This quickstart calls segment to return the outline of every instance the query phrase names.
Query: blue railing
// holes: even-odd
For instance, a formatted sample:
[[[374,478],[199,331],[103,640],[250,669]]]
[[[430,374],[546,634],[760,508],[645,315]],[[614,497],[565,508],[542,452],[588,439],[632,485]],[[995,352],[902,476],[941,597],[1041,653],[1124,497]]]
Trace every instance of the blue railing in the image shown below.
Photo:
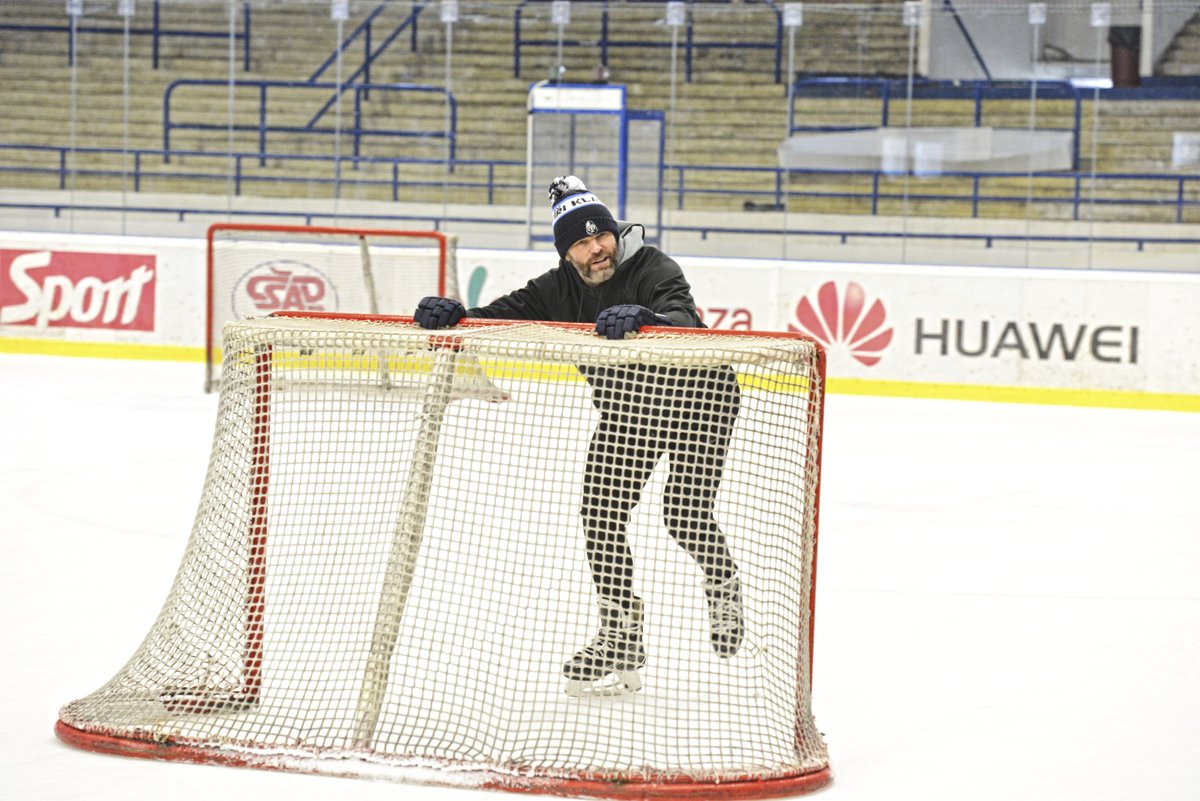
[[[787,199],[857,199],[872,214],[879,214],[884,201],[953,201],[969,203],[974,217],[988,204],[1066,206],[1077,221],[1088,206],[1171,208],[1174,223],[1196,222],[1199,214],[1187,215],[1188,210],[1200,210],[1200,174],[1081,173],[975,172],[944,173],[940,178],[961,180],[963,191],[957,193],[943,189],[925,189],[920,180],[909,180],[902,190],[896,176],[878,171],[791,170],[767,167],[669,165],[664,168],[666,192],[675,196],[677,209],[685,209],[687,197],[716,196],[747,199],[758,208],[782,209]],[[337,177],[303,177],[252,173],[246,166],[264,160],[259,152],[216,153],[208,151],[93,148],[0,144],[0,153],[21,151],[47,154],[49,163],[42,166],[0,164],[0,172],[51,176],[61,190],[68,188],[71,175],[131,179],[134,192],[142,191],[144,181],[160,178],[182,178],[199,183],[210,180],[221,192],[231,181],[235,195],[254,185],[289,183],[338,184]],[[490,205],[498,192],[525,192],[524,161],[484,160],[453,160],[447,165],[450,172],[459,167],[486,167],[484,179],[455,179],[452,183],[405,178],[406,167],[448,164],[444,159],[426,159],[279,154],[271,153],[266,157],[279,163],[334,162],[386,168],[387,177],[356,177],[354,185],[385,187],[392,200],[400,200],[405,189],[449,186],[471,192]],[[858,178],[863,186],[838,189],[800,189],[787,187],[788,174]],[[1012,194],[1012,189],[987,190],[989,180],[1032,179],[1042,184],[1057,182],[1063,186],[1057,194]],[[746,176],[745,185],[718,189],[688,184],[700,173],[730,173]],[[128,168],[72,167],[71,154],[125,156]],[[191,162],[211,161],[213,172],[160,168],[156,162],[170,156],[187,156]],[[1117,182],[1141,181],[1158,190],[1150,197],[1129,197],[1126,186],[1117,187]],[[522,173],[520,180],[504,181],[496,176],[501,167]],[[1101,194],[1105,185],[1115,188],[1109,196]]]
[[[906,79],[842,77],[804,77],[794,83],[788,126],[789,135],[799,132],[825,132],[846,131],[888,126],[891,120],[892,103],[908,101],[909,83]],[[1038,101],[1062,100],[1072,104],[1072,123],[1070,127],[1039,127],[1039,130],[1058,130],[1072,132],[1072,168],[1078,170],[1080,165],[1080,134],[1084,92],[1065,81],[1026,82],[1022,81],[1006,82],[979,81],[957,82],[918,79],[911,84],[912,100],[966,99],[972,102],[972,124],[977,128],[983,124],[986,103],[991,100],[1029,99],[1034,92]],[[862,121],[845,124],[831,124],[828,120],[802,124],[797,122],[795,104],[798,99],[815,96],[879,100],[878,125],[869,125]]]
[[[7,152],[45,153],[53,166],[9,165],[0,162],[0,173],[53,176],[59,190],[68,190],[72,175],[91,178],[128,179],[134,192],[149,191],[144,185],[155,179],[181,179],[196,183],[210,182],[221,193],[231,183],[233,194],[241,196],[250,186],[268,184],[310,184],[334,186],[351,182],[330,173],[330,177],[269,174],[256,174],[249,168],[256,164],[262,167],[263,157],[258,151],[226,153],[203,150],[176,149],[172,150],[95,148],[81,147],[73,149],[56,146],[0,144],[0,154]],[[446,165],[446,159],[315,155],[270,153],[265,158],[282,165],[311,163],[348,164],[354,168],[372,166],[386,168],[387,178],[356,177],[352,182],[355,186],[387,188],[393,201],[399,201],[403,189],[446,186],[446,181],[404,179],[405,168],[426,165]],[[492,204],[497,191],[524,191],[524,180],[505,183],[497,178],[497,167],[525,167],[525,161],[456,160],[448,162],[451,173],[457,167],[484,167],[486,176],[481,180],[456,180],[449,186],[476,191],[481,203]],[[79,155],[123,157],[127,163],[119,167],[90,166],[76,168],[71,165],[71,153]],[[176,167],[161,169],[157,162],[167,163],[170,157],[185,157],[191,164],[212,163],[212,171]]]
[[[714,49],[756,49],[772,51],[774,60],[774,83],[782,82],[783,27],[782,13],[773,0],[744,0],[747,5],[758,4],[769,10],[774,16],[772,43],[742,41],[728,42],[696,41],[695,25],[689,10],[684,28],[683,42],[679,45],[684,51],[685,81],[690,82],[693,77],[694,53],[699,50]],[[600,4],[600,29],[595,39],[564,38],[561,43],[564,48],[597,47],[600,65],[610,65],[609,50],[617,48],[659,49],[671,47],[671,43],[658,39],[617,39],[610,34],[608,0],[576,0],[573,5]],[[559,43],[558,39],[525,38],[522,34],[522,20],[524,8],[547,4],[551,0],[521,0],[514,12],[513,78],[520,78],[522,49],[532,47],[556,47]],[[666,7],[664,3],[655,4]]]
[[[204,38],[229,40],[229,30],[170,29],[163,27],[160,0],[153,0],[151,27],[129,27],[130,35],[151,37],[152,67],[158,69],[160,61],[160,44],[163,39],[174,37],[191,39]],[[76,37],[79,33],[124,35],[125,27],[59,24],[54,25],[36,24],[0,24],[0,31],[15,31],[37,33],[64,33],[67,37],[67,62],[69,66],[74,66],[77,49]],[[234,40],[241,43],[242,57],[242,70],[250,71],[251,39],[251,10],[248,2],[242,2],[241,31],[234,33]]]
[[[372,32],[377,19],[389,6],[383,1],[343,40],[308,79],[305,83],[315,86],[320,84],[320,79],[357,38],[362,38],[362,64],[346,78],[342,79],[342,90],[334,92],[308,123],[310,127],[316,125],[346,91],[346,84],[367,86],[365,90],[355,96],[355,111],[361,108],[361,102],[371,97],[371,66],[407,29],[410,33],[408,45],[410,52],[416,53],[416,21],[425,9],[424,5],[416,4],[400,24],[396,25],[378,48],[372,48]],[[451,141],[451,159],[455,148]],[[451,108],[454,108],[454,98],[451,98]],[[451,116],[455,116],[457,112],[451,112]]]
[[[363,43],[363,57],[361,65],[347,78],[343,78],[343,83],[352,83],[361,79],[363,83],[371,83],[371,66],[407,29],[409,33],[409,48],[411,52],[417,52],[418,36],[418,19],[425,6],[420,3],[415,4],[407,17],[388,34],[378,48],[373,48],[373,33],[376,20],[389,6],[385,3],[381,3],[357,26],[322,64],[307,80],[310,83],[318,82],[322,76],[355,41],[361,38]]]
[[[962,192],[924,189],[920,178],[900,184],[904,177],[876,170],[834,170],[678,165],[667,168],[677,174],[673,191],[682,210],[684,197],[691,196],[759,197],[765,202],[758,208],[781,209],[788,198],[860,200],[872,216],[878,214],[883,201],[951,201],[971,204],[971,217],[978,217],[982,207],[988,204],[1019,205],[1067,205],[1074,220],[1081,220],[1082,210],[1093,204],[1098,206],[1151,207],[1173,209],[1174,222],[1183,223],[1187,209],[1200,209],[1200,174],[1089,173],[1071,172],[947,172],[939,174],[938,179],[959,179],[965,188]],[[688,175],[705,172],[740,172],[748,175],[759,174],[758,186],[769,181],[774,186],[771,190],[721,189],[687,186]],[[867,188],[844,188],[833,190],[802,190],[786,186],[787,175],[823,176],[832,179],[859,178]],[[986,185],[990,180],[1037,180],[1042,188],[1032,196],[1026,191],[1015,195],[1009,191],[988,192]],[[1128,197],[1126,186],[1116,187],[1117,182],[1142,181],[1161,190],[1153,197],[1143,198]],[[1062,189],[1056,194],[1045,194],[1046,183],[1061,183]],[[1105,185],[1114,186],[1117,197],[1097,195]]]
[[[1200,247],[1200,237],[1105,235],[990,234],[846,229],[824,227],[813,229],[797,228],[743,227],[713,224],[708,225],[671,225],[671,232],[696,234],[705,239],[714,234],[729,234],[761,236],[814,237],[825,241],[835,236],[842,245],[857,240],[917,240],[979,243],[988,248],[999,242],[1026,243],[1133,244],[1140,253],[1149,245],[1163,245]],[[0,208],[49,212],[58,218],[67,212],[79,212],[146,215],[159,214],[170,216],[182,223],[190,218],[224,220],[236,217],[267,218],[279,220],[299,221],[306,226],[339,221],[337,212],[243,208],[187,207],[175,205],[104,205],[92,203],[60,202],[0,201]],[[434,214],[370,213],[355,210],[353,219],[413,227],[421,224],[434,231],[472,225],[526,226],[526,219],[505,219],[492,216],[480,217]]]
[[[984,59],[973,38],[953,3],[953,0],[943,0],[943,8],[950,13],[965,41],[971,51],[976,62],[981,69],[988,82],[994,79]]]
[[[258,134],[258,150],[255,156],[264,164],[267,157],[278,158],[268,151],[268,134],[331,135],[343,134],[353,138],[353,157],[360,157],[363,137],[427,138],[447,140],[450,160],[454,161],[456,156],[457,102],[453,94],[440,87],[417,84],[375,84],[367,83],[347,84],[257,80],[242,80],[233,82],[235,88],[248,88],[256,90],[258,95],[257,123],[253,125],[203,122],[177,122],[172,119],[172,100],[177,88],[200,86],[229,87],[229,81],[202,79],[180,79],[169,84],[164,93],[163,112],[163,150],[165,161],[172,155],[171,132],[177,130],[254,132]],[[423,130],[408,130],[385,128],[364,128],[363,113],[368,92],[441,94],[448,105],[448,119],[446,128]],[[271,89],[280,89],[321,92],[348,93],[353,94],[353,115],[351,125],[339,128],[335,126],[319,127],[319,123],[334,103],[325,103],[305,125],[272,124],[269,120],[268,96]]]

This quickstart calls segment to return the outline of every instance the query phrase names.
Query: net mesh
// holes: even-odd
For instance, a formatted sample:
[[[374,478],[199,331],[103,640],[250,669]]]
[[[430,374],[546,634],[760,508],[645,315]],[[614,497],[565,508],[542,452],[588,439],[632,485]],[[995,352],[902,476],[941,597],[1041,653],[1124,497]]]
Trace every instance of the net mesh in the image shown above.
[[[224,375],[211,460],[195,525],[169,598],[140,649],[109,683],[61,710],[60,729],[177,750],[182,758],[335,773],[371,772],[412,780],[413,769],[438,767],[419,781],[514,784],[539,781],[722,782],[818,775],[828,768],[824,745],[811,717],[808,689],[823,360],[806,339],[674,331],[611,342],[583,330],[537,324],[465,325],[446,332],[425,332],[410,323],[274,318],[227,324]],[[577,654],[606,633],[630,637],[623,668],[580,675]],[[482,369],[501,394],[477,395],[459,363]],[[623,669],[641,679],[636,693],[612,681]],[[610,631],[636,607],[636,627]],[[579,697],[563,691],[573,682],[588,688]]]

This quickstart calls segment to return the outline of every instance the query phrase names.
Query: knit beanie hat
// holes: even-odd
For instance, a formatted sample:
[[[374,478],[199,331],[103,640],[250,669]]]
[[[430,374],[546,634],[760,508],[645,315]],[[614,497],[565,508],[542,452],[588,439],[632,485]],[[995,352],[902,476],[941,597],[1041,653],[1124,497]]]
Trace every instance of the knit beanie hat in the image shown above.
[[[572,245],[581,239],[606,231],[617,235],[619,231],[617,223],[610,211],[594,194],[588,191],[581,179],[572,175],[556,177],[549,188],[549,197],[551,205],[555,246],[560,257],[564,258]]]

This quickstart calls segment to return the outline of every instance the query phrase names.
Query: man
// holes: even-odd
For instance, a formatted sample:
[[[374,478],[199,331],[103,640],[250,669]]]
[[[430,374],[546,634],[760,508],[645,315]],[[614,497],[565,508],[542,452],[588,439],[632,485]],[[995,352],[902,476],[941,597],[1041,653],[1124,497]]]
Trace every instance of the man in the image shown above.
[[[630,515],[661,456],[669,457],[669,475],[663,497],[663,518],[669,533],[701,566],[709,606],[711,646],[721,658],[736,654],[743,638],[741,588],[736,566],[714,514],[714,502],[741,399],[736,377],[731,368],[674,368],[644,365],[580,368],[593,390],[592,401],[601,415],[587,452],[581,506],[587,556],[598,596],[601,629],[595,639],[563,665],[571,695],[598,689],[594,682],[612,675],[631,692],[641,688],[637,671],[647,662],[642,640],[642,602],[633,591],[633,559],[625,534]],[[452,299],[428,296],[419,302],[413,319],[429,330],[455,325],[464,317],[595,323],[597,334],[616,340],[647,326],[702,327],[689,286],[677,262],[645,242],[643,225],[617,222],[604,204],[575,176],[556,177],[549,190],[559,265],[492,303],[468,310]]]

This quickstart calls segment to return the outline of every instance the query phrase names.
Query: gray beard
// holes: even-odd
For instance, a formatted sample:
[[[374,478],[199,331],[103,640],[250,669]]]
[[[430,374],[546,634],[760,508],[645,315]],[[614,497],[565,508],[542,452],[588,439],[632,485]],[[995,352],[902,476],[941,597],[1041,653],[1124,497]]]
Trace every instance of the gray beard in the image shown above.
[[[584,267],[571,263],[585,284],[590,287],[595,287],[600,285],[612,278],[615,272],[615,267],[609,267],[597,274],[592,274]]]
[[[593,288],[602,284],[612,278],[618,265],[622,262],[624,253],[624,244],[623,240],[618,240],[617,248],[611,266],[595,276],[591,275],[586,266],[581,266],[568,258],[568,261],[580,276],[586,286]]]

